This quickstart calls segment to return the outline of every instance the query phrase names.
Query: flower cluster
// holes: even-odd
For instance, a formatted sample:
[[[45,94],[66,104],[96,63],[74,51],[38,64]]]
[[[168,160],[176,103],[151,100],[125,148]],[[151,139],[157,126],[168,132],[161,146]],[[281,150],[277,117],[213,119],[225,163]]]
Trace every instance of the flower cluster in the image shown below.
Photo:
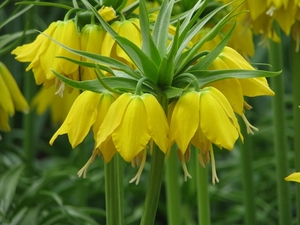
[[[126,19],[123,12],[114,17],[107,16],[109,11],[104,10],[102,14],[87,2],[83,0],[93,19],[97,18],[100,23],[89,23],[84,25],[78,34],[76,21],[80,21],[80,13],[77,20],[69,19],[52,23],[44,33],[39,35],[35,41],[17,48],[12,52],[20,62],[30,62],[27,69],[32,69],[38,84],[43,84],[47,87],[58,83],[58,93],[62,93],[65,83],[72,87],[84,90],[75,100],[64,122],[50,140],[51,146],[58,136],[66,133],[73,148],[80,144],[92,127],[95,143],[92,156],[78,174],[85,176],[88,167],[99,154],[108,163],[117,152],[124,160],[140,166],[137,176],[130,181],[138,183],[148,152],[159,150],[168,156],[173,144],[178,147],[185,177],[191,177],[187,170],[186,163],[189,158],[191,144],[199,149],[199,161],[203,167],[211,161],[213,183],[218,182],[214,160],[213,145],[232,151],[237,138],[243,139],[236,115],[240,115],[244,120],[250,134],[254,128],[247,120],[243,110],[252,108],[244,100],[244,96],[274,95],[267,82],[265,76],[272,76],[277,73],[255,70],[238,52],[226,45],[234,28],[230,28],[225,38],[212,48],[208,47],[209,41],[217,37],[219,31],[232,17],[225,17],[205,34],[199,35],[204,25],[220,8],[208,13],[202,20],[200,15],[208,1],[200,1],[187,13],[180,15],[181,21],[176,26],[170,23],[174,1],[164,1],[158,13],[151,17],[156,19],[152,22],[149,18],[144,1],[140,1],[139,16]],[[68,40],[72,35],[72,41]]]
[[[299,18],[300,6],[300,2],[297,0],[285,0],[281,1],[275,0],[262,1],[256,0],[246,0],[244,4],[241,5],[238,10],[240,11],[245,10],[249,10],[249,13],[245,13],[241,16],[237,17],[240,22],[246,27],[252,27],[254,34],[263,34],[266,38],[270,38],[275,41],[279,41],[279,37],[278,37],[274,28],[275,20],[286,35],[290,35],[292,33],[293,38],[299,43],[300,39],[299,28],[300,16]],[[217,0],[226,4],[232,1],[228,0]],[[241,3],[237,2],[232,5],[235,6]]]

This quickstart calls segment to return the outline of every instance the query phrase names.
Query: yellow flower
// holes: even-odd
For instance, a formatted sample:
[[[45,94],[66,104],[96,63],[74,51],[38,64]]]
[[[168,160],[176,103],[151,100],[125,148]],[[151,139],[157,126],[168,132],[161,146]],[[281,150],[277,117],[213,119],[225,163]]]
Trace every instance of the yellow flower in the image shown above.
[[[139,20],[134,18],[132,19],[121,21],[116,21],[111,24],[111,27],[121,36],[129,40],[139,47],[140,49],[141,45],[141,35],[139,25]],[[135,69],[135,65],[129,57],[123,50],[115,41],[109,33],[106,33],[102,44],[101,53],[102,55],[114,58],[131,66]]]
[[[96,147],[98,147],[103,153],[110,150],[103,148],[107,143],[112,142],[117,150],[124,159],[125,161],[129,162],[133,160],[142,150],[146,148],[149,141],[153,140],[164,153],[167,151],[168,143],[168,130],[169,130],[166,116],[162,108],[154,96],[150,94],[136,95],[129,93],[124,93],[111,105],[97,135]]]
[[[290,175],[284,178],[287,182],[288,181],[300,182],[300,172],[295,172],[291,174]]]
[[[73,103],[78,96],[80,92],[78,89],[74,89],[70,91],[65,90],[62,97],[56,94],[55,95],[56,91],[55,86],[52,86],[48,88],[42,87],[40,90],[34,97],[31,103],[32,108],[36,108],[36,110],[37,114],[41,115],[41,114],[45,113],[48,108],[50,109],[50,114],[52,123],[55,125],[61,125],[65,119]]]
[[[180,97],[174,108],[171,119],[170,130],[170,141],[171,143],[175,141],[183,154],[185,153],[197,130],[199,129],[208,140],[221,148],[225,148],[232,151],[235,142],[240,135],[240,129],[238,123],[231,106],[223,94],[217,89],[213,87],[205,87],[198,92],[192,91],[186,93]],[[181,118],[189,118],[185,120]]]
[[[181,161],[185,176],[185,179],[190,176],[187,170],[184,159],[189,152],[190,144],[192,144],[200,150],[199,159],[202,166],[205,167],[204,160],[207,164],[211,158],[212,166],[212,179],[213,183],[218,182],[215,165],[212,142],[220,148],[225,148],[232,151],[235,142],[239,136],[242,137],[238,123],[231,106],[223,94],[217,89],[213,87],[205,87],[198,92],[194,91],[187,92],[179,98],[178,102],[176,102],[172,113],[170,124],[170,145],[176,142],[181,152]]]
[[[111,7],[101,6],[103,7],[99,10],[98,11],[98,12],[103,19],[108,22],[116,18],[116,14],[115,10]]]
[[[16,59],[22,62],[30,62],[29,66],[25,69],[28,70],[32,69],[35,77],[36,82],[38,85],[44,83],[45,86],[48,87],[55,84],[54,80],[55,76],[53,72],[49,69],[51,68],[59,73],[75,80],[79,80],[78,65],[64,59],[60,58],[56,58],[56,56],[62,56],[78,60],[81,58],[78,56],[73,54],[54,42],[46,36],[42,34],[39,34],[33,43],[21,45],[11,52],[16,55]],[[80,45],[79,36],[77,32],[75,24],[73,20],[66,21],[59,21],[51,23],[50,26],[43,32],[62,44],[75,49],[79,49]]]
[[[98,54],[100,55],[102,46],[103,39],[106,32],[103,28],[102,26],[99,26],[95,24],[88,24],[83,27],[80,40],[81,40],[81,50],[93,53]],[[84,80],[89,80],[96,79],[96,75],[95,72],[93,68],[81,67],[81,79]],[[83,57],[83,61],[87,61],[91,61],[84,58]]]
[[[0,91],[1,95],[0,102],[0,130],[8,131],[12,130],[11,129],[9,125],[9,116],[13,116],[16,110],[26,113],[29,111],[29,107],[27,102],[26,100],[19,89],[17,84],[12,75],[7,68],[1,61],[0,63]]]
[[[70,110],[64,122],[61,126],[56,132],[49,142],[51,146],[58,135],[67,134],[70,142],[73,148],[74,148],[81,143],[88,133],[92,125],[93,127],[94,138],[98,132],[100,126],[110,106],[115,99],[115,96],[109,92],[100,94],[89,91],[85,91],[77,97]]]

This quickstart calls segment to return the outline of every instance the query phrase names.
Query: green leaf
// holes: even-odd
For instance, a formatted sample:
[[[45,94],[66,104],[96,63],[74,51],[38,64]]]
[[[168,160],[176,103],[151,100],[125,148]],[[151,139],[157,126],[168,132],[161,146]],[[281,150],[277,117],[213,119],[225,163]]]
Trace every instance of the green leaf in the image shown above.
[[[88,90],[93,92],[100,93],[107,92],[107,89],[97,80],[76,81],[71,79],[69,79],[55,71],[53,71],[58,78],[71,87],[83,90]],[[125,77],[103,77],[105,78],[101,78],[101,81],[105,83],[109,88],[115,90],[115,92],[124,91],[135,91],[138,80],[133,79]],[[153,89],[152,89],[148,86],[143,85],[142,90],[145,92],[153,92]]]
[[[183,88],[179,88],[171,86],[167,86],[169,87],[165,87],[162,92],[163,92],[165,96],[169,99],[177,97],[181,95],[183,91]]]
[[[5,213],[7,212],[9,208],[12,203],[20,177],[25,167],[24,165],[19,165],[12,168],[7,171],[5,171],[2,175],[0,183],[0,201],[3,203],[1,204]]]
[[[21,11],[17,11],[19,10],[19,6],[13,13],[13,15],[8,18],[0,24],[0,29],[2,28],[10,22],[17,18],[21,15],[27,11],[34,6],[32,5],[30,5],[28,6],[22,10]]]
[[[166,48],[168,40],[169,29],[171,14],[173,8],[174,2],[174,0],[172,0],[168,3],[169,2],[165,0],[162,4],[158,15],[154,25],[153,32],[153,40],[160,54],[161,58],[165,56],[166,54]]]
[[[161,57],[156,46],[155,45],[151,35],[150,30],[149,19],[147,10],[145,2],[145,0],[140,0],[139,3],[140,12],[139,17],[140,25],[142,40],[142,49],[149,58],[151,58],[156,65],[159,66],[161,62]]]
[[[228,42],[233,32],[235,27],[235,22],[234,24],[230,30],[218,45],[194,66],[190,67],[187,72],[190,70],[204,70],[208,68],[211,63],[215,60],[222,51]]]
[[[210,40],[216,36],[220,31],[225,24],[226,23],[233,17],[237,15],[230,16],[235,10],[237,7],[234,9],[219,21],[206,35],[189,50],[187,54],[184,54],[185,58],[181,58],[184,57],[179,53],[184,50],[184,48],[209,20],[217,13],[224,8],[231,4],[231,3],[228,4],[223,6],[216,9],[208,14],[196,23],[190,30],[186,36],[183,42],[183,47],[179,48],[178,53],[176,56],[175,61],[175,65],[178,65],[176,69],[175,68],[175,73],[182,70],[182,68],[186,66],[186,65],[195,55],[204,44],[206,42]]]
[[[240,79],[245,78],[266,77],[273,77],[278,75],[282,72],[281,71],[277,72],[264,71],[258,70],[243,70],[234,69],[230,70],[202,70],[188,71],[192,74],[197,78],[200,87],[209,83],[220,80],[230,78],[238,78]]]
[[[73,9],[73,7],[63,4],[50,2],[45,2],[29,1],[25,1],[16,3],[18,5],[27,4],[25,5],[31,4],[31,8],[33,5],[42,6],[49,6],[53,7],[60,8],[64,9],[69,10]]]

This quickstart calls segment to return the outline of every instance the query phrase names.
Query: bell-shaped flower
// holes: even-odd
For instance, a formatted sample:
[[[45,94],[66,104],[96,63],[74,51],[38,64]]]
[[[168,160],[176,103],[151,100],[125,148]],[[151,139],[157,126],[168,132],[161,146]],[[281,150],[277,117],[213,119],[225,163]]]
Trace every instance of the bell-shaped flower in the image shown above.
[[[105,155],[105,151],[109,151],[109,149],[103,148],[107,145],[113,143],[117,151],[118,151],[125,161],[130,162],[141,152],[146,148],[148,143],[152,140],[157,144],[161,151],[166,152],[168,147],[168,135],[169,129],[166,116],[161,106],[153,95],[149,94],[137,95],[129,93],[124,93],[111,105],[97,135],[96,145]]]
[[[56,132],[51,139],[49,143],[52,145],[54,141],[58,136],[58,135],[67,134],[70,142],[73,148],[80,144],[86,136],[90,130],[91,126],[93,126],[93,132],[95,137],[110,106],[116,98],[114,94],[107,92],[99,94],[90,91],[86,91],[81,93],[75,101],[72,106],[64,122],[61,126]]]
[[[55,74],[49,69],[53,69],[59,73],[75,80],[79,80],[79,76],[78,65],[64,59],[55,57],[60,56],[71,58],[76,60],[80,60],[80,57],[70,52],[50,39],[50,38],[44,35],[45,34],[62,44],[74,49],[80,49],[80,45],[79,36],[77,32],[75,24],[73,20],[68,20],[66,21],[62,21],[52,22],[48,28],[44,32],[44,34],[39,34],[35,40],[31,43],[20,46],[13,50],[11,54],[15,54],[18,61],[25,62],[30,62],[29,66],[25,69],[28,70],[32,69],[37,85],[44,83],[45,86],[50,86],[54,84]]]
[[[1,95],[0,100],[0,130],[9,131],[11,130],[9,123],[9,116],[13,116],[15,112],[15,110],[20,111],[26,113],[29,111],[29,107],[27,102],[23,95],[22,94],[15,80],[10,72],[6,66],[1,62],[0,63],[0,91]]]
[[[187,150],[192,140],[195,144],[200,139],[193,140],[194,136],[199,135],[199,131],[208,140],[221,148],[225,148],[232,151],[235,142],[240,135],[242,138],[239,125],[231,106],[223,94],[217,89],[213,87],[205,87],[198,92],[192,91],[183,94],[176,103],[172,114],[170,126],[170,143],[176,142],[183,155]],[[189,119],[182,119],[187,118]]]
[[[139,20],[134,18],[132,19],[121,21],[116,21],[111,24],[111,26],[114,30],[117,33],[121,36],[129,40],[134,43],[134,44],[140,48],[142,40],[141,39],[141,35],[139,25]],[[106,33],[102,44],[101,53],[102,55],[110,57],[117,59],[122,62],[127,64],[134,68],[135,66],[131,59],[116,42],[113,38],[109,33]]]
[[[53,125],[59,125],[59,126],[63,123],[67,116],[69,112],[72,105],[80,93],[80,89],[73,89],[69,92],[66,88],[63,93],[63,97],[60,96],[54,93],[56,93],[55,85],[45,89],[44,85],[39,91],[33,98],[31,103],[31,107],[37,111],[35,112],[39,115],[43,114],[49,109],[50,113],[51,121]]]

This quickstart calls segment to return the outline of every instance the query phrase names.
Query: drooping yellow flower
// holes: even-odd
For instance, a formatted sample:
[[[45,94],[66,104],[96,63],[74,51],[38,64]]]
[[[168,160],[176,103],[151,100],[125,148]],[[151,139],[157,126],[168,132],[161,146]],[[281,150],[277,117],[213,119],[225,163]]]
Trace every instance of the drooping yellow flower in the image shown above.
[[[133,160],[139,153],[145,149],[149,141],[153,140],[165,154],[168,147],[168,133],[169,129],[166,117],[162,108],[154,96],[150,94],[136,95],[129,93],[124,93],[112,104],[101,126],[97,136],[96,147],[100,149],[105,155],[105,152],[110,150],[103,147],[109,143],[113,143],[115,147],[125,161],[129,162]]]
[[[221,148],[232,150],[235,142],[239,136],[242,137],[238,123],[231,106],[223,94],[217,89],[213,87],[205,87],[198,92],[192,91],[183,94],[176,103],[172,112],[170,124],[170,145],[176,142],[183,156],[189,153],[190,144],[192,144],[200,150],[199,159],[201,165],[205,167],[205,162],[208,163],[211,158],[212,166],[212,177],[213,183],[218,182],[218,179],[216,173],[212,143]],[[183,169],[185,175],[185,179],[190,176],[186,168],[185,161],[181,159]]]
[[[81,45],[81,50],[93,53],[98,54],[100,55],[102,46],[103,39],[106,32],[103,28],[103,27],[96,24],[88,24],[83,27],[83,28],[81,32],[81,39],[80,37]],[[95,72],[93,68],[81,67],[81,79],[84,80],[90,80],[95,79],[97,78]],[[90,62],[90,60],[83,58],[82,61],[86,61]]]
[[[64,90],[63,97],[57,94],[55,94],[56,92],[55,86],[52,86],[48,88],[42,87],[41,89],[34,97],[31,103],[32,108],[35,108],[38,115],[45,113],[47,109],[50,109],[50,114],[52,123],[55,125],[61,125],[65,119],[68,114],[71,107],[76,98],[79,96],[80,92],[77,88],[69,92],[67,89]]]
[[[0,63],[0,98],[0,130],[9,131],[11,130],[9,123],[9,116],[13,116],[15,112],[15,110],[20,111],[26,113],[29,111],[29,107],[27,102],[26,100],[19,89],[17,84],[12,75],[6,66],[1,62]]]
[[[204,136],[210,141],[221,148],[225,148],[232,151],[235,142],[240,135],[240,129],[238,123],[231,106],[223,94],[217,89],[213,87],[205,87],[198,92],[192,91],[186,93],[180,97],[174,108],[171,119],[170,130],[170,141],[171,143],[175,141],[183,154],[185,153],[197,130],[200,129]],[[186,120],[181,118],[190,118]]]
[[[78,65],[64,59],[55,57],[62,56],[78,60],[80,59],[80,57],[70,52],[53,41],[48,37],[43,34],[39,34],[35,40],[31,43],[20,46],[13,50],[12,53],[16,55],[16,59],[21,62],[30,62],[29,66],[25,69],[28,70],[32,69],[37,84],[39,85],[43,83],[47,87],[55,84],[55,74],[49,69],[53,69],[59,73],[68,77],[75,80],[79,79]],[[44,33],[62,44],[74,49],[80,49],[80,45],[79,36],[77,32],[75,24],[73,20],[69,20],[65,21],[59,21],[51,23],[49,27],[44,31]]]
[[[300,172],[295,172],[291,174],[290,175],[284,178],[287,182],[288,181],[300,182]]]
[[[107,92],[99,94],[89,91],[85,91],[79,95],[73,104],[64,122],[61,126],[56,132],[51,139],[49,143],[52,145],[54,141],[58,136],[58,135],[67,134],[70,142],[73,148],[80,144],[86,136],[90,130],[91,126],[93,127],[94,138],[98,132],[100,126],[110,106],[116,98],[114,94]]]
[[[141,35],[139,25],[139,20],[135,18],[130,19],[122,21],[116,21],[111,24],[111,27],[121,36],[129,40],[139,47],[140,49],[141,45]],[[102,44],[101,53],[102,55],[114,58],[131,66],[135,69],[135,65],[129,57],[123,50],[115,41],[109,33],[106,33]]]

